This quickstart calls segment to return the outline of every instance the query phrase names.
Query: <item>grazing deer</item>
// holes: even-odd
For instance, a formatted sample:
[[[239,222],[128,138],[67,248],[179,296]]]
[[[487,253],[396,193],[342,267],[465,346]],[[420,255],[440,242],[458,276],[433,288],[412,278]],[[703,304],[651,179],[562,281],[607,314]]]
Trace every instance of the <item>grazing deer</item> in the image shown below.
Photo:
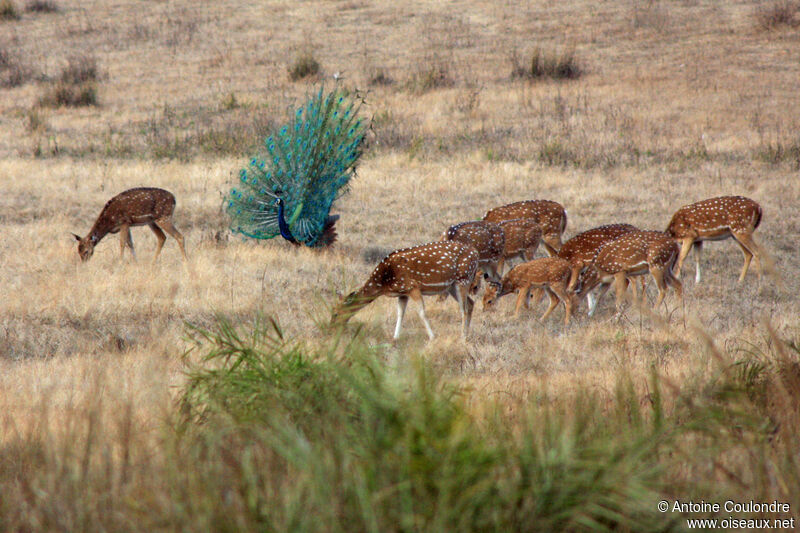
[[[566,260],[556,257],[546,257],[537,259],[515,266],[503,277],[500,283],[490,281],[483,297],[483,308],[489,311],[499,298],[513,292],[519,292],[515,308],[515,317],[523,306],[527,307],[527,301],[532,289],[544,289],[550,297],[550,306],[542,316],[540,320],[545,320],[560,302],[564,303],[566,309],[564,324],[568,324],[572,312],[574,295],[568,288],[571,272],[571,266]]]
[[[498,273],[502,275],[505,263],[510,261],[515,258],[520,258],[525,262],[532,260],[540,242],[542,233],[541,227],[534,219],[526,218],[502,221],[499,224],[505,236],[505,244],[503,250],[502,256],[497,266]]]
[[[582,232],[566,241],[556,255],[570,262],[572,270],[569,286],[569,290],[574,290],[578,280],[578,276],[582,270],[589,266],[594,258],[597,251],[602,245],[615,239],[624,234],[639,229],[629,224],[611,224],[601,226]],[[587,295],[589,309],[593,307],[591,291]],[[644,278],[642,278],[642,290],[644,290]]]
[[[589,316],[593,315],[599,301],[613,282],[615,284],[617,316],[621,315],[624,295],[628,284],[628,278],[643,275],[649,272],[655,281],[659,292],[654,308],[658,307],[664,299],[668,285],[673,287],[681,299],[683,285],[673,276],[673,267],[678,258],[679,248],[667,233],[637,230],[624,234],[600,247],[591,264],[580,274],[578,293],[581,297],[601,283],[601,290],[593,306],[589,311]],[[633,285],[635,299],[636,295],[635,285]]]
[[[497,281],[501,278],[498,273],[498,264],[502,259],[506,240],[502,229],[498,224],[482,221],[463,222],[449,227],[443,234],[440,241],[457,241],[471,246],[477,250],[479,255],[478,268],[489,274],[493,280]]]
[[[760,251],[753,239],[753,232],[760,224],[763,212],[759,204],[751,199],[740,196],[725,196],[708,199],[681,207],[673,216],[666,231],[681,245],[675,276],[679,277],[684,260],[693,246],[696,251],[695,263],[696,267],[695,283],[700,283],[700,259],[703,241],[708,240],[723,240],[732,236],[744,254],[744,263],[738,282],[743,281],[753,257],[755,257],[759,278],[761,277]]]
[[[376,267],[362,288],[348,295],[333,313],[331,325],[342,325],[357,312],[380,296],[398,297],[398,316],[393,339],[399,338],[402,321],[409,298],[419,302],[419,314],[426,328],[429,338],[433,339],[434,335],[425,315],[423,296],[447,292],[459,303],[462,316],[463,335],[466,339],[474,304],[468,293],[474,281],[479,259],[478,252],[471,246],[455,241],[431,243],[395,251],[384,258]]]
[[[549,256],[555,256],[562,244],[561,237],[567,225],[567,215],[563,206],[557,202],[546,200],[529,200],[509,204],[491,209],[484,215],[483,220],[498,223],[502,221],[520,218],[531,218],[538,222],[542,231],[542,243]]]
[[[160,253],[166,238],[164,232],[169,233],[179,244],[185,262],[187,258],[183,237],[173,224],[171,220],[176,203],[174,195],[168,191],[159,188],[141,187],[127,190],[111,198],[105,205],[88,235],[83,238],[73,233],[78,242],[78,252],[82,261],[86,262],[92,256],[95,247],[107,234],[120,233],[120,253],[123,258],[125,246],[128,246],[135,260],[135,255],[130,228],[134,226],[148,225],[155,234],[158,240],[153,262],[155,262]]]

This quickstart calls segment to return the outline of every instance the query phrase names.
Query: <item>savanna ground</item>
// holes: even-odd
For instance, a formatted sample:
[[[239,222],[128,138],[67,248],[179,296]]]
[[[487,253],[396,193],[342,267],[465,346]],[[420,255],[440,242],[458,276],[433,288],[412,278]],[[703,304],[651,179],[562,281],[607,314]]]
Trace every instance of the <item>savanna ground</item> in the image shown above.
[[[800,14],[793,2],[637,1],[605,2],[316,2],[17,2],[0,24],[0,175],[2,180],[0,278],[0,496],[0,523],[8,530],[266,527],[234,504],[228,522],[209,511],[229,500],[193,500],[182,470],[199,468],[170,431],[184,393],[187,366],[199,359],[185,323],[215,330],[219,314],[243,328],[257,317],[274,317],[284,336],[312,351],[329,351],[338,337],[322,327],[339,295],[360,286],[384,252],[437,239],[449,224],[481,217],[488,208],[521,199],[546,198],[563,203],[569,216],[565,238],[602,223],[626,222],[648,229],[665,229],[674,209],[717,194],[742,194],[761,202],[765,217],[755,236],[775,262],[775,275],[758,279],[754,270],[737,285],[742,256],[731,240],[705,245],[702,285],[694,285],[694,255],[685,263],[683,305],[671,295],[654,316],[630,308],[621,322],[612,320],[613,298],[606,298],[593,320],[581,313],[566,329],[561,308],[545,323],[536,320],[543,308],[514,320],[510,296],[490,315],[476,309],[467,343],[461,339],[456,304],[427,299],[427,315],[438,338],[429,343],[412,302],[399,342],[389,345],[395,319],[395,301],[382,298],[358,314],[338,341],[356,336],[361,350],[375,351],[390,374],[418,357],[443,382],[458,389],[463,407],[480,427],[487,411],[512,422],[510,434],[526,433],[525,414],[544,403],[572,418],[572,399],[589,395],[599,408],[598,421],[620,409],[620,382],[629,385],[631,406],[653,404],[654,372],[662,380],[668,413],[744,359],[762,364],[759,386],[785,391],[758,404],[773,427],[759,436],[732,436],[750,447],[725,450],[699,465],[686,458],[665,460],[658,495],[684,499],[753,498],[788,502],[798,519],[798,388],[774,384],[789,372],[797,385],[795,343],[800,342],[797,253],[800,230]],[[363,114],[373,118],[369,144],[349,193],[337,202],[339,240],[332,250],[295,249],[280,239],[255,243],[229,233],[222,198],[258,144],[321,81],[339,72],[342,85],[367,92]],[[169,238],[157,264],[149,264],[156,240],[146,228],[133,229],[139,262],[120,261],[117,236],[106,237],[89,263],[79,266],[73,232],[85,235],[106,200],[124,189],[143,185],[164,187],[177,195],[175,222],[186,238],[190,264],[183,265],[175,242]],[[578,68],[568,79],[537,78],[524,71],[538,50]],[[289,70],[313,58],[321,70],[309,77],[291,81]],[[347,530],[346,512],[337,506],[319,528]],[[646,518],[654,529],[684,528],[672,515]],[[553,522],[575,530],[614,523],[615,514],[597,522]],[[417,518],[396,529],[453,526]],[[379,520],[354,529],[388,528]],[[658,496],[642,504],[652,514]],[[277,522],[285,527],[309,527],[301,522]]]

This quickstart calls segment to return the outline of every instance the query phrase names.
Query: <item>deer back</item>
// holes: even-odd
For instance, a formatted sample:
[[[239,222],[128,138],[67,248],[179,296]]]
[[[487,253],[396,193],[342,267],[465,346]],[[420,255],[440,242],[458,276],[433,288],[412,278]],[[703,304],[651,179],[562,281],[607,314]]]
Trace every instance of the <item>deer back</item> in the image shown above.
[[[445,291],[453,284],[471,284],[475,276],[479,255],[473,247],[456,241],[441,241],[395,251],[383,259],[376,267],[364,287],[363,293],[377,293],[387,295],[400,295],[407,294],[415,289],[427,294]]]
[[[479,261],[497,261],[502,257],[505,241],[504,233],[498,224],[484,221],[471,221],[469,222],[464,222],[451,226],[444,234],[442,240],[447,241],[457,241],[471,246],[477,250],[479,255]]]
[[[571,268],[569,262],[558,257],[543,257],[516,266],[504,276],[502,282],[503,290],[509,289],[508,293],[521,287],[532,284],[537,285],[541,285],[568,280],[571,274]]]
[[[573,266],[582,267],[590,263],[594,258],[599,248],[606,243],[612,241],[625,234],[637,230],[637,228],[629,224],[610,224],[601,226],[582,232],[565,242],[557,255],[562,258],[570,262]]]
[[[484,215],[483,220],[497,222],[519,218],[531,218],[537,221],[541,227],[543,235],[554,233],[561,235],[566,228],[567,220],[566,212],[563,206],[557,202],[546,200],[527,200],[513,203],[491,209]]]
[[[526,250],[535,250],[538,246],[541,238],[542,232],[540,225],[534,219],[528,218],[520,218],[503,221],[498,224],[502,230],[505,237],[505,243],[503,251],[503,257],[512,257]]]
[[[170,192],[163,189],[146,187],[140,187],[127,190],[111,198],[105,205],[95,224],[95,229],[104,231],[106,233],[113,233],[124,224],[133,226],[146,224],[162,218],[172,216],[176,203],[174,195]]]
[[[708,199],[684,206],[675,212],[666,231],[674,238],[680,239],[687,237],[713,237],[727,234],[731,231],[738,232],[751,232],[759,226],[763,213],[761,206],[753,200],[740,196],[725,196]]]

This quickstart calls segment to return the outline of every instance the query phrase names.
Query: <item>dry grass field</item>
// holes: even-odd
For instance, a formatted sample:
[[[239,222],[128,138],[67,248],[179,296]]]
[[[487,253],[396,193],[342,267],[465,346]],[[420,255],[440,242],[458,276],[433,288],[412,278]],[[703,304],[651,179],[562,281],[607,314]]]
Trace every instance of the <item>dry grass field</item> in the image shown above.
[[[17,449],[34,442],[50,467],[68,469],[69,444],[89,442],[126,464],[162,461],[164,422],[176,416],[175,400],[185,380],[182,353],[191,347],[185,323],[211,328],[219,314],[241,325],[259,316],[274,316],[286,336],[312,347],[327,346],[332,334],[322,327],[339,295],[361,286],[384,251],[435,240],[449,224],[481,217],[488,208],[517,200],[543,198],[562,202],[569,214],[565,238],[597,225],[619,221],[663,231],[677,207],[708,197],[740,193],[761,203],[765,217],[755,236],[774,261],[774,273],[759,279],[752,268],[743,284],[736,283],[742,257],[732,240],[705,245],[702,284],[694,284],[694,254],[684,266],[684,304],[671,295],[655,314],[629,308],[621,321],[612,320],[614,299],[608,295],[592,320],[582,310],[568,327],[562,326],[563,307],[544,323],[537,320],[544,307],[515,320],[510,296],[491,314],[476,308],[468,341],[461,340],[456,303],[427,300],[427,314],[437,338],[429,343],[412,301],[399,342],[391,346],[396,302],[381,298],[355,316],[343,335],[358,331],[367,345],[378,346],[391,366],[421,354],[447,381],[462,388],[473,411],[481,412],[483,398],[495,399],[512,412],[544,397],[567,398],[587,389],[611,403],[620,375],[629,376],[644,403],[652,367],[678,389],[724,360],[773,353],[775,342],[800,343],[800,272],[797,265],[800,210],[800,16],[792,3],[739,1],[500,2],[232,1],[52,1],[55,12],[38,12],[15,0],[19,18],[0,19],[0,457],[29,457]],[[338,71],[343,85],[367,91],[363,113],[373,118],[369,144],[349,193],[337,202],[339,240],[332,250],[295,249],[280,239],[257,243],[232,234],[220,205],[238,172],[268,132],[323,79],[329,87]],[[156,265],[149,264],[156,240],[147,227],[132,230],[139,261],[120,260],[117,236],[107,236],[87,264],[79,264],[73,232],[85,236],[106,200],[125,189],[143,185],[167,188],[177,196],[174,222],[187,239],[188,265],[183,265],[176,242],[169,238]],[[0,524],[12,529],[138,529],[117,486],[81,496],[102,500],[80,516],[70,492],[86,485],[64,473],[41,478],[46,499],[3,480],[7,498],[20,504]],[[537,52],[573,55],[581,74],[573,80],[533,79],[511,74]],[[47,101],[68,65],[81,66],[95,105],[59,107]],[[291,82],[288,70],[301,54],[312,54],[322,70],[311,78]],[[795,517],[800,506],[797,486],[758,492],[791,502]],[[779,4],[788,5],[794,19],[773,25],[767,15]],[[127,492],[168,515],[157,490],[149,497]],[[11,459],[0,463],[0,479],[13,478]],[[42,503],[59,497],[73,502],[64,509]],[[157,529],[181,529],[176,522],[153,523]],[[88,463],[90,444],[74,452]]]

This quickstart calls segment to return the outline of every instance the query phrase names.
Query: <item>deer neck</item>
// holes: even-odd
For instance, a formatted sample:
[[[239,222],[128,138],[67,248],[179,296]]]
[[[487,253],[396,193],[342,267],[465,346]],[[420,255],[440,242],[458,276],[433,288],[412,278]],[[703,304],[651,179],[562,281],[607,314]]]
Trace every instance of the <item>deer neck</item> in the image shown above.
[[[343,322],[345,322],[360,310],[365,307],[377,298],[380,294],[365,290],[366,286],[365,287],[348,295],[341,304],[335,314],[336,317]]]

